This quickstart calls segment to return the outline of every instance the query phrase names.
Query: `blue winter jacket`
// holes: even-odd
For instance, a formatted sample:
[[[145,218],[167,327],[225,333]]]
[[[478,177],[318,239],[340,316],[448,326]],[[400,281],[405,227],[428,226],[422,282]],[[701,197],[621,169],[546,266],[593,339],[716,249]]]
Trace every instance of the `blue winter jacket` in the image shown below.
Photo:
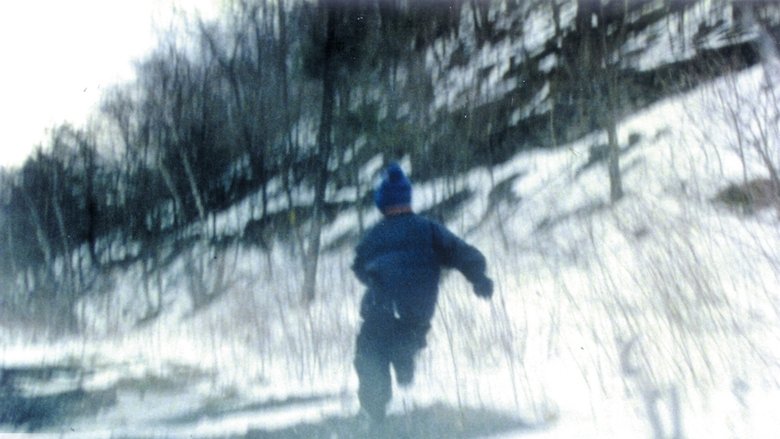
[[[486,262],[484,257],[477,249],[463,241],[440,224],[413,213],[385,217],[368,231],[356,249],[356,254],[352,268],[359,280],[368,287],[361,304],[361,315],[364,320],[391,315],[414,322],[427,323],[433,315],[438,295],[438,288],[442,267],[458,269],[475,287],[488,283],[492,293],[492,282],[485,276]]]

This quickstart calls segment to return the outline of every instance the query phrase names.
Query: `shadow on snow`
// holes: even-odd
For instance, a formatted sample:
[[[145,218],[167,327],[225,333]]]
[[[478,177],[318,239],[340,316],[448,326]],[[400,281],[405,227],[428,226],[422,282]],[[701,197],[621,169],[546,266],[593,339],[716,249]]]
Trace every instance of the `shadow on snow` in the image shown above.
[[[248,439],[281,439],[296,438],[327,439],[387,438],[432,439],[457,438],[466,439],[507,432],[538,429],[509,414],[483,409],[464,408],[459,410],[439,403],[429,407],[415,408],[406,413],[390,414],[381,426],[371,428],[366,420],[356,416],[350,417],[330,417],[316,423],[306,423],[275,430],[252,430],[243,438]]]

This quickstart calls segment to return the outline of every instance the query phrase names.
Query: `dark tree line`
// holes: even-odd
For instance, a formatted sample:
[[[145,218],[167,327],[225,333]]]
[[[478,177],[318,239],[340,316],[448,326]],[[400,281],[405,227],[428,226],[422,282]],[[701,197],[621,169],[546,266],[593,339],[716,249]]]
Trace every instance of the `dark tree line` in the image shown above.
[[[76,306],[83,294],[98,293],[101,273],[139,261],[150,272],[161,269],[183,249],[198,243],[214,251],[236,239],[268,248],[282,240],[305,269],[303,301],[314,300],[318,256],[322,251],[321,229],[342,207],[356,207],[363,228],[362,210],[370,205],[371,183],[360,179],[362,165],[381,154],[384,160],[410,157],[416,181],[458,174],[474,166],[496,164],[521,148],[555,145],[597,128],[607,131],[611,148],[610,177],[619,179],[615,125],[621,113],[637,103],[630,85],[638,80],[621,61],[621,43],[669,14],[684,14],[693,2],[668,1],[510,0],[493,1],[323,0],[312,2],[234,0],[219,21],[187,21],[186,34],[165,37],[155,51],[137,64],[137,81],[117,86],[104,95],[99,123],[82,129],[65,125],[52,130],[50,145],[31,156],[20,169],[0,174],[0,297],[7,310],[24,310],[32,316],[44,309],[63,320],[60,325],[76,330]],[[538,53],[517,54],[519,61],[509,72],[523,85],[491,103],[467,102],[454,108],[434,108],[436,74],[463,66],[474,51],[505,38],[526,38],[524,17],[538,10],[548,11],[555,37]],[[217,228],[217,214],[246,199],[254,212],[241,232],[227,236]],[[530,101],[531,91],[549,85],[547,112],[512,122],[512,111]],[[537,64],[550,54],[558,60],[549,72],[541,72]],[[500,19],[502,14],[519,10],[529,12],[508,25]],[[161,298],[147,297],[150,317],[161,311]],[[347,188],[354,196],[351,202],[336,201],[331,194]],[[193,296],[194,305],[207,303],[215,292],[206,290]],[[574,6],[577,17],[565,23],[561,12]],[[611,194],[616,201],[622,192],[618,186]],[[759,15],[772,4],[756,6]]]
[[[3,174],[1,261],[4,303],[32,311],[37,303],[69,318],[63,325],[75,330],[75,305],[101,272],[135,262],[159,268],[167,262],[164,245],[180,248],[198,241],[214,247],[237,236],[221,236],[215,222],[216,214],[249,197],[255,210],[247,230],[261,230],[247,238],[266,248],[275,239],[287,240],[307,268],[304,299],[312,300],[322,225],[341,207],[327,200],[328,190],[356,186],[360,164],[383,150],[389,142],[384,137],[402,123],[392,117],[380,117],[389,101],[396,109],[404,91],[397,73],[421,55],[427,41],[454,30],[453,11],[459,4],[445,5],[364,1],[278,2],[241,0],[233,2],[224,17],[216,22],[189,22],[187,39],[174,35],[162,40],[157,49],[137,65],[137,81],[115,87],[104,96],[101,112],[102,124],[83,129],[65,126],[53,130],[50,147],[40,150],[17,171]],[[268,209],[271,198],[285,200],[286,208],[282,213]],[[354,195],[361,204],[371,187],[363,187]],[[300,202],[304,191],[313,193],[312,203]],[[150,314],[158,311],[159,300],[150,300]]]

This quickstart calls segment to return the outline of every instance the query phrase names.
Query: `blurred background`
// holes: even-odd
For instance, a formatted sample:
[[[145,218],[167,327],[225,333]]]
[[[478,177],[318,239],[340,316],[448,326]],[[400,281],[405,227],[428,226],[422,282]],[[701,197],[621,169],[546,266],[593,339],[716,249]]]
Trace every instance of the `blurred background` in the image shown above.
[[[448,276],[428,355],[421,359],[420,392],[404,394],[393,413],[406,413],[409,437],[476,437],[515,430],[568,438],[583,424],[588,437],[770,437],[766,401],[777,401],[778,221],[780,178],[777,36],[780,31],[780,6],[774,1],[685,0],[203,1],[195,2],[15,2],[1,7],[0,38],[7,60],[0,79],[3,127],[0,178],[0,347],[0,423],[8,428],[53,431],[73,423],[128,435],[188,435],[203,418],[246,416],[201,434],[259,437],[270,426],[247,416],[267,413],[269,401],[316,403],[314,420],[356,412],[351,360],[361,290],[349,270],[354,243],[378,218],[371,191],[384,164],[398,160],[413,179],[415,210],[443,222],[485,251],[499,294],[491,304],[476,304],[462,278]],[[140,401],[161,382],[168,386],[159,408],[184,399],[178,424],[140,417],[121,402]],[[349,436],[353,421],[315,424],[315,434]],[[69,377],[68,393],[48,391],[53,371]],[[474,409],[515,415],[479,425]],[[439,432],[419,429],[433,419],[445,426]],[[92,419],[96,406],[108,410],[101,420]]]

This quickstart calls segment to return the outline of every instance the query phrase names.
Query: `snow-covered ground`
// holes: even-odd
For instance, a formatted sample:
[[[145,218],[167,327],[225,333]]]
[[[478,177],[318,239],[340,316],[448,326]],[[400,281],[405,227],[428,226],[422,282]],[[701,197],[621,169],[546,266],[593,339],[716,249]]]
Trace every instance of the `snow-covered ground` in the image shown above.
[[[740,97],[745,105],[764,102],[763,69],[759,66],[659,103],[620,123],[621,144],[634,144],[621,158],[627,196],[611,207],[605,164],[587,165],[592,145],[605,142],[598,134],[553,151],[523,153],[493,169],[477,169],[462,177],[415,186],[415,208],[423,209],[459,189],[468,188],[476,194],[448,226],[485,252],[498,291],[491,302],[477,300],[460,274],[447,275],[427,348],[420,356],[415,386],[396,393],[389,412],[402,418],[430,407],[453,407],[452,423],[465,432],[469,427],[464,414],[478,409],[519,418],[527,427],[480,436],[499,438],[600,438],[611,437],[776,438],[780,342],[780,229],[776,210],[766,209],[747,216],[712,201],[728,183],[766,175],[759,159],[748,154],[743,168],[727,110],[714,96]],[[53,437],[237,437],[340,418],[352,419],[358,410],[352,361],[361,289],[349,269],[352,257],[350,248],[327,254],[321,263],[318,299],[309,307],[299,303],[302,268],[290,250],[278,244],[269,256],[257,249],[231,248],[209,263],[205,273],[191,271],[207,255],[187,254],[150,287],[161,289],[172,311],[140,328],[129,330],[113,326],[142,302],[142,270],[137,267],[116,275],[115,293],[84,306],[95,335],[53,343],[38,342],[7,328],[0,335],[0,365],[80,364],[92,371],[81,378],[85,389],[117,388],[116,405],[42,429]],[[190,316],[185,291],[194,276],[226,292],[212,307]],[[347,212],[332,226],[340,231],[356,226],[357,214]],[[490,196],[503,183],[512,199]],[[221,223],[236,223],[237,212],[228,212]],[[770,138],[776,155],[780,138]],[[745,126],[762,125],[757,118]]]

